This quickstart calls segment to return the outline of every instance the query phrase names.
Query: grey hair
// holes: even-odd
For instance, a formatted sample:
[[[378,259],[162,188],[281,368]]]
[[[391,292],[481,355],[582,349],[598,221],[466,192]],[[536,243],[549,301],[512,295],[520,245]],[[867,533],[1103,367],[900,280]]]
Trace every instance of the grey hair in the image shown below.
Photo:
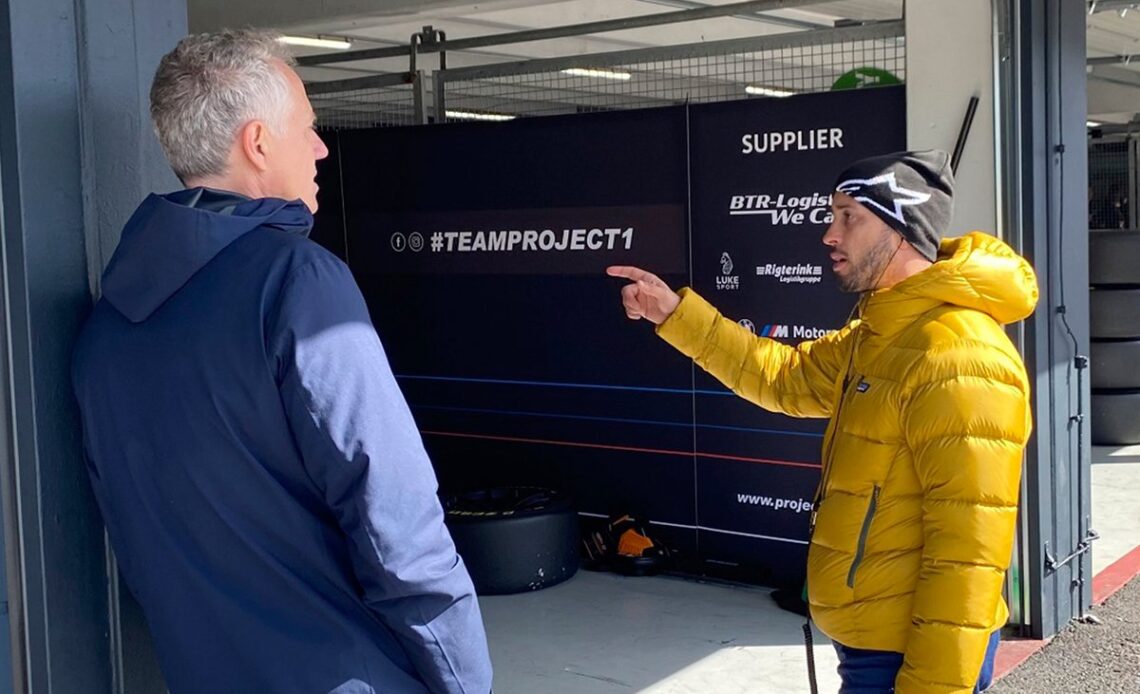
[[[150,113],[157,137],[175,174],[183,181],[224,173],[236,134],[243,125],[254,119],[264,120],[272,130],[280,132],[290,108],[289,84],[277,65],[295,66],[295,61],[276,33],[262,30],[227,30],[216,33],[187,36],[161,60],[150,90]]]

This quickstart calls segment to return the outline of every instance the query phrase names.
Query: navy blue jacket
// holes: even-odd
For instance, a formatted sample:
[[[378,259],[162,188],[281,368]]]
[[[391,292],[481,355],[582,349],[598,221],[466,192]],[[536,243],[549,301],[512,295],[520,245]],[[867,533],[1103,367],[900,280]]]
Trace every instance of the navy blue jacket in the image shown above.
[[[358,287],[344,263],[306,238],[313,219],[304,204],[194,189],[146,199],[131,218],[103,278],[103,293],[76,346],[73,378],[82,418],[89,473],[123,576],[145,612],[171,693],[423,693],[488,694],[492,672],[479,608],[471,582],[445,527],[434,474],[416,427],[391,371]]]

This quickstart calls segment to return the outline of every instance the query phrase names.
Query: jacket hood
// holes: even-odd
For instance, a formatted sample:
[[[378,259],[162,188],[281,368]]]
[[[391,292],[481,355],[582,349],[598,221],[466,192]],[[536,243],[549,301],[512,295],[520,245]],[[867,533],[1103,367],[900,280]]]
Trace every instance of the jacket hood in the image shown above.
[[[961,237],[945,239],[941,242],[937,261],[927,269],[910,277],[891,288],[875,292],[868,298],[863,318],[876,332],[882,332],[893,322],[909,323],[915,315],[940,304],[949,304],[984,312],[1003,325],[1024,319],[1034,311],[1039,295],[1036,275],[1031,265],[1002,241],[984,232],[975,231]]]
[[[194,187],[165,195],[150,194],[140,205],[125,226],[118,246],[103,275],[102,284],[103,297],[132,323],[142,323],[235,239],[258,227],[274,228],[284,232],[307,234],[313,223],[312,215],[302,202],[271,198],[251,199],[234,193]]]

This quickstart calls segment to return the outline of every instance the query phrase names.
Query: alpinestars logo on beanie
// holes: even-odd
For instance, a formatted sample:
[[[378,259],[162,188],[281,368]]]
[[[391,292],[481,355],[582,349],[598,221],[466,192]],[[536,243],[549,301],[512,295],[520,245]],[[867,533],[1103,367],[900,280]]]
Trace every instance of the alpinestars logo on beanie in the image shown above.
[[[930,200],[930,194],[905,188],[897,183],[894,171],[868,179],[850,179],[837,185],[836,190],[846,193],[862,203],[872,205],[901,223],[906,224],[903,214],[903,207],[919,205]],[[889,209],[880,201],[893,203],[893,209]]]
[[[932,262],[936,261],[940,240],[950,223],[953,213],[953,175],[949,154],[939,150],[913,152],[899,152],[862,159],[848,166],[837,178],[836,191],[850,197],[902,236],[921,255]]]

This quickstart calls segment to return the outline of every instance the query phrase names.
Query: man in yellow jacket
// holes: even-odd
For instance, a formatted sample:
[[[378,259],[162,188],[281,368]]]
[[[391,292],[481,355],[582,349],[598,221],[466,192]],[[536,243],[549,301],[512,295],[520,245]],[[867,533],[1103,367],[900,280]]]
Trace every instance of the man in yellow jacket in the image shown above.
[[[823,237],[841,290],[862,294],[856,318],[835,333],[791,347],[756,335],[724,316],[689,288],[675,293],[656,276],[636,267],[611,267],[608,274],[632,280],[621,292],[628,317],[653,321],[660,336],[741,396],[766,409],[800,417],[830,417],[823,448],[823,468],[813,516],[808,561],[808,600],[813,620],[837,645],[842,692],[974,692],[989,686],[999,630],[1009,617],[1001,586],[1012,555],[1023,450],[1032,425],[1024,363],[1001,327],[1029,316],[1039,295],[1032,267],[998,239],[980,232],[942,239],[952,215],[953,179],[946,152],[899,153],[858,161],[840,175],[832,199],[833,220]]]

